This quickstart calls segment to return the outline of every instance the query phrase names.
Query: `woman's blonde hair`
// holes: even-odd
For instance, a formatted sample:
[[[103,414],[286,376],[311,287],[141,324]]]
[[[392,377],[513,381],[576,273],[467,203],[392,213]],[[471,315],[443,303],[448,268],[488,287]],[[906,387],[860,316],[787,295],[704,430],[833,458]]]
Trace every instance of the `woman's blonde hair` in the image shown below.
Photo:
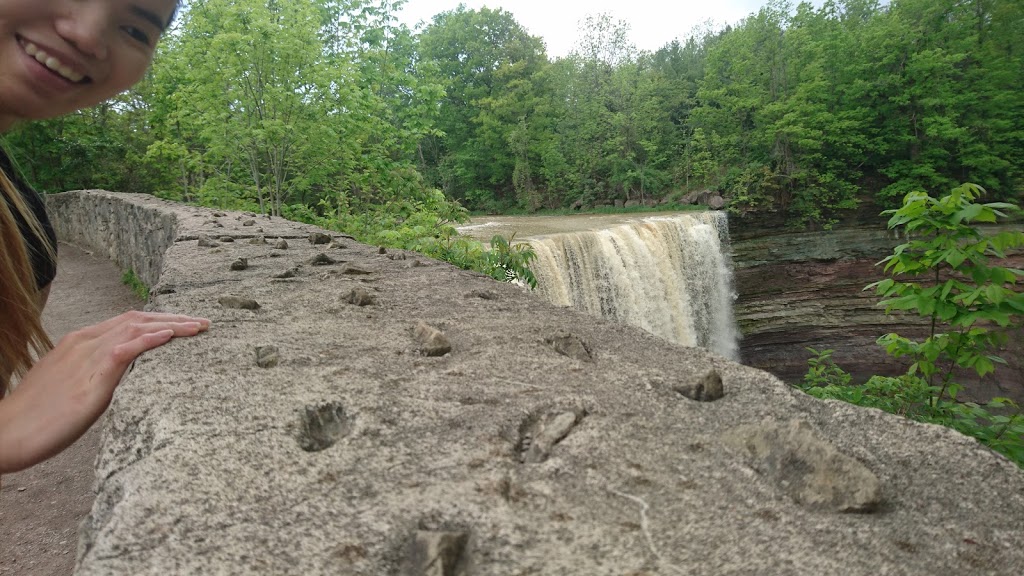
[[[49,257],[55,261],[56,254],[39,220],[27,205],[21,193],[4,171],[0,168],[0,190],[7,201],[0,201],[0,320],[0,399],[4,396],[10,383],[10,375],[23,376],[33,364],[33,353],[40,356],[53,346],[42,325],[36,280],[28,249],[28,239],[24,238],[18,223],[19,218],[28,224],[28,229],[37,241],[37,245],[45,247]]]

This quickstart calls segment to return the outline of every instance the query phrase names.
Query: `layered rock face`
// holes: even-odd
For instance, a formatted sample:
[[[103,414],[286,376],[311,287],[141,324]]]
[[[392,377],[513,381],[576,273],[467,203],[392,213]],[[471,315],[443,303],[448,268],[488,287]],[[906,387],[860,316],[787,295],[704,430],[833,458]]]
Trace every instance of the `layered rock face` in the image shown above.
[[[957,432],[846,404],[814,400],[760,370],[725,361],[699,349],[680,347],[642,331],[551,305],[515,287],[410,253],[385,251],[302,225],[169,204],[151,198],[105,193],[74,193],[50,199],[55,213],[80,215],[57,225],[63,238],[90,238],[73,223],[89,226],[91,206],[124,204],[126,235],[143,234],[168,218],[173,222],[164,253],[125,257],[126,247],[92,246],[132,261],[163,261],[149,307],[210,317],[214,326],[202,336],[174,341],[142,357],[122,383],[107,415],[97,473],[97,501],[83,528],[76,575],[128,574],[413,574],[417,575],[826,574],[1019,575],[1024,569],[1024,471]]]
[[[738,295],[735,314],[742,334],[741,359],[744,364],[767,370],[787,382],[799,382],[807,371],[808,348],[835,350],[834,360],[861,382],[872,375],[894,375],[906,371],[906,363],[894,360],[876,343],[878,337],[891,331],[918,340],[928,336],[931,322],[916,315],[904,314],[886,315],[873,291],[864,291],[863,287],[884,277],[883,268],[875,265],[903,241],[889,231],[875,227],[857,227],[830,231],[782,234],[743,228],[741,224],[731,228],[736,287]],[[965,396],[980,401],[1003,395],[1024,402],[1024,330],[1011,333],[1009,344],[997,353],[1007,360],[1007,365],[998,367],[996,373],[980,381],[969,373],[962,376],[970,384]],[[1016,254],[1002,264],[1018,268],[1024,267],[1024,254]]]

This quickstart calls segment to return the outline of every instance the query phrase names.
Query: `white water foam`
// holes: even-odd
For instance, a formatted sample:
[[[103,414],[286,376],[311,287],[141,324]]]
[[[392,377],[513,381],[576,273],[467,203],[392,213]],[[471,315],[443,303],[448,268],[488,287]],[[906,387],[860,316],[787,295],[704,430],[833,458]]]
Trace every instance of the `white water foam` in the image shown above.
[[[539,293],[551,302],[630,324],[682,345],[702,347],[731,360],[739,360],[738,332],[732,312],[735,295],[733,288],[726,216],[717,211],[683,215],[650,217],[601,230],[547,235],[527,239],[538,255],[532,266],[537,277]]]

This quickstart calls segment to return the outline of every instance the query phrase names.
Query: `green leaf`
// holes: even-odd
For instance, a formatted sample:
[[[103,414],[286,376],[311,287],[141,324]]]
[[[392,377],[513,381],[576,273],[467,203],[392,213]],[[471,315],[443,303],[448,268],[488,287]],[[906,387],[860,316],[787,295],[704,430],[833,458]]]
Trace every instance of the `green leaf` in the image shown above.
[[[951,279],[945,282],[940,296],[940,300],[946,300],[952,289],[955,285],[955,281]]]
[[[959,267],[964,261],[966,257],[964,253],[958,250],[952,249],[954,250],[950,250],[945,259],[948,264],[955,269]]]
[[[965,208],[959,211],[954,215],[953,220],[954,223],[959,223],[964,220],[970,222],[979,216],[984,209],[984,206],[977,204],[968,204]]]
[[[1005,299],[1005,290],[1000,286],[992,284],[987,286],[985,289],[985,293],[988,300],[995,304],[1001,304]]]

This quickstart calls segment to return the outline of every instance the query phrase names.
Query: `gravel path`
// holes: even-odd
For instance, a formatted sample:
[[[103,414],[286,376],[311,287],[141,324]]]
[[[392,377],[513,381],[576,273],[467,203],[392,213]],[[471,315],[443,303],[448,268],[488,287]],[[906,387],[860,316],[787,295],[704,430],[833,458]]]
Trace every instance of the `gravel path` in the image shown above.
[[[26,471],[4,476],[0,493],[0,576],[60,576],[72,574],[75,562],[79,523],[90,510],[93,500],[93,467],[98,448],[100,425],[96,425],[74,445],[56,457]],[[113,262],[68,245],[61,245],[58,271],[43,318],[47,330],[55,341],[69,332],[104,320],[130,309],[141,309],[142,303],[120,281],[120,273]]]

